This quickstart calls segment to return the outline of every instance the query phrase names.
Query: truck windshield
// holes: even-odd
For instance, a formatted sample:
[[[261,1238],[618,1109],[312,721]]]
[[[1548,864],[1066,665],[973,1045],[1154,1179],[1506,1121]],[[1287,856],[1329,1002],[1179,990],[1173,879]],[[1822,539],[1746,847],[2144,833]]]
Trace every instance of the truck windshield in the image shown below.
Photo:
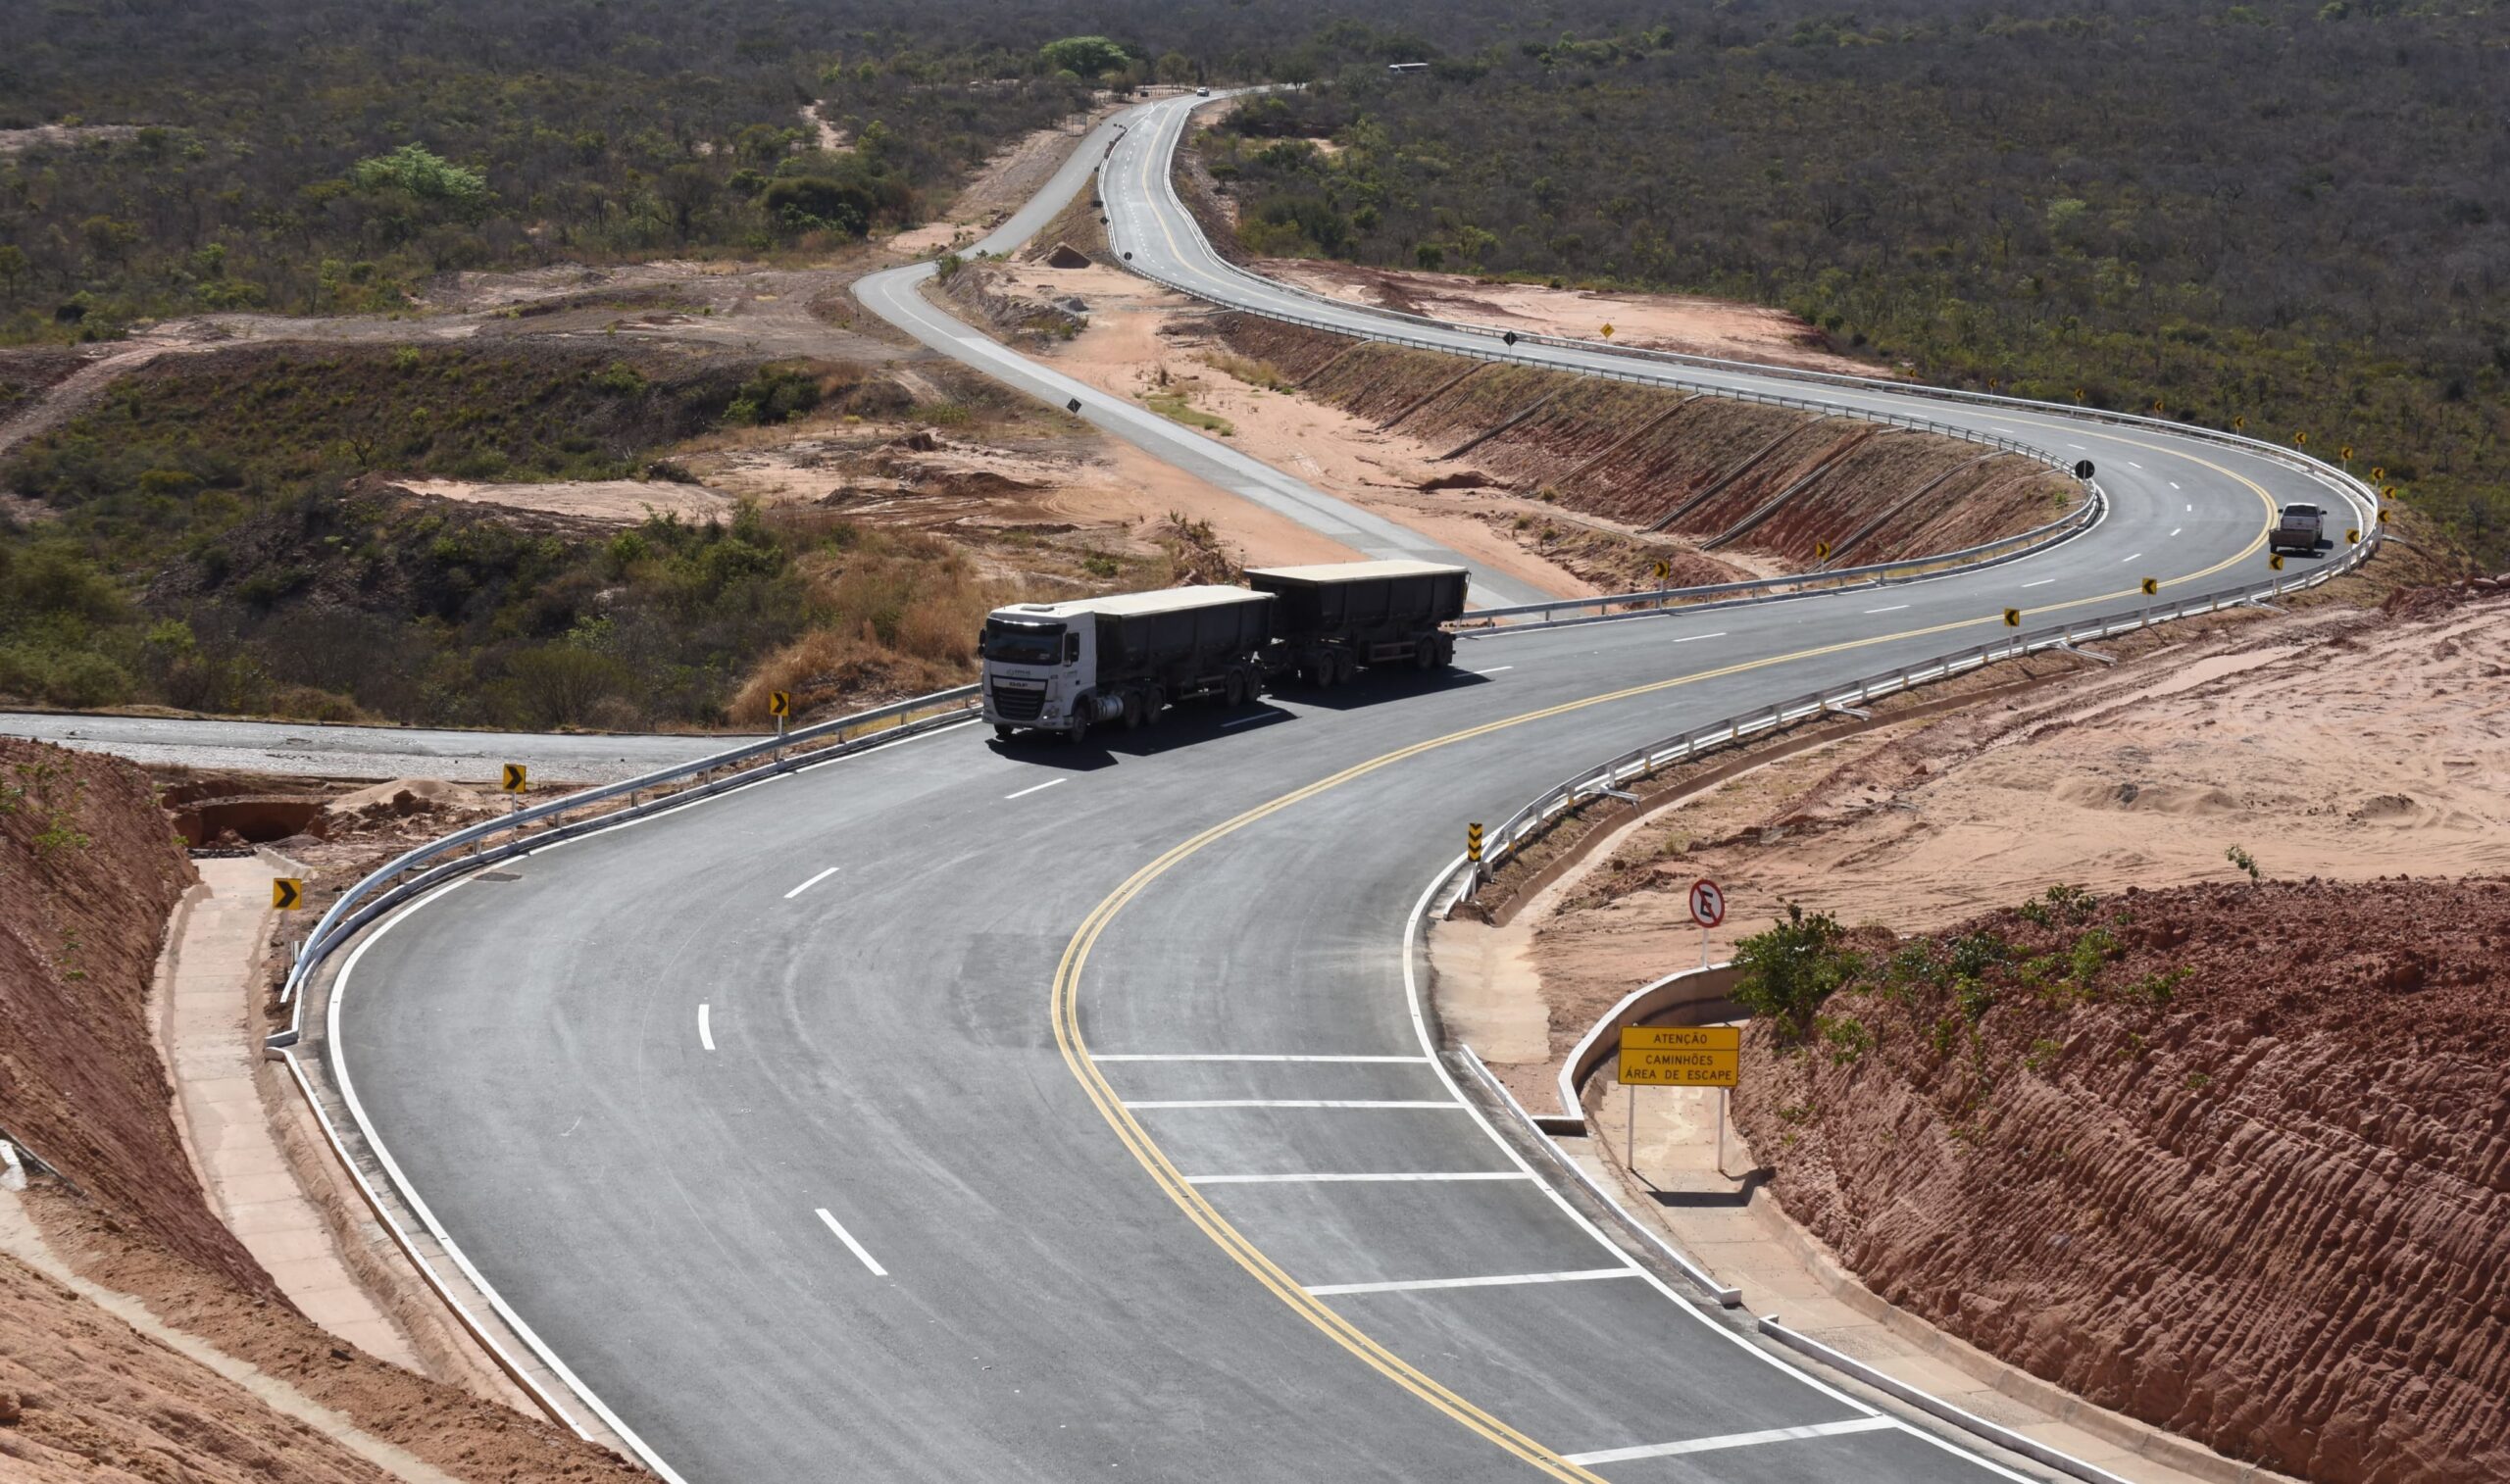
[[[1060,625],[1029,625],[988,621],[984,633],[982,656],[986,660],[1009,664],[1031,666],[1050,666],[1059,663],[1064,630]]]

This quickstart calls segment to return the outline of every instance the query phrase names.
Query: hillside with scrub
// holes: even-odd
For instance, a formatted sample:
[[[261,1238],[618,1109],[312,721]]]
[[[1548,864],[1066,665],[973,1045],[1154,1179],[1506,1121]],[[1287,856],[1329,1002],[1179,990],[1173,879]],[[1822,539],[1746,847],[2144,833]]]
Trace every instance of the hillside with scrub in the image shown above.
[[[2494,565],[2510,553],[2510,123],[2501,110],[2510,15],[2496,4],[2441,9],[2355,3],[1964,4],[1832,8],[1781,3],[1674,11],[1626,27],[1527,24],[1520,35],[1425,49],[1425,75],[1348,66],[1308,90],[1245,102],[1203,137],[1200,160],[1230,199],[1245,253],[1550,281],[1572,287],[1697,292],[1782,307],[1822,327],[1832,349],[1930,381],[2167,417],[2341,452]]]

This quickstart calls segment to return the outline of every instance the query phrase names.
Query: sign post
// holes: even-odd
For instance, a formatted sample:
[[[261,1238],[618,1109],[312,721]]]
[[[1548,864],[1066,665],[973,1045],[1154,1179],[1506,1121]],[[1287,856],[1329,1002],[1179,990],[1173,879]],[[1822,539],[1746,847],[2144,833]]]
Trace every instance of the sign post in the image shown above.
[[[1648,1085],[1710,1087],[1720,1088],[1718,1162],[1721,1174],[1725,1113],[1724,1091],[1735,1085],[1738,1076],[1740,1026],[1634,1026],[1622,1029],[1619,1047],[1618,1076],[1629,1099],[1626,1134],[1626,1164],[1635,1173],[1634,1111],[1636,1087]]]
[[[1702,928],[1702,969],[1709,967],[1710,930],[1721,924],[1726,911],[1726,903],[1722,888],[1709,879],[1702,878],[1695,881],[1689,889],[1688,902],[1691,919]]]
[[[519,813],[522,808],[521,796],[527,791],[527,766],[518,763],[506,763],[501,766],[500,789],[513,797],[510,813]]]
[[[769,697],[769,709],[776,721],[779,750],[786,737],[787,721],[791,708],[790,693],[783,690],[772,690]]]

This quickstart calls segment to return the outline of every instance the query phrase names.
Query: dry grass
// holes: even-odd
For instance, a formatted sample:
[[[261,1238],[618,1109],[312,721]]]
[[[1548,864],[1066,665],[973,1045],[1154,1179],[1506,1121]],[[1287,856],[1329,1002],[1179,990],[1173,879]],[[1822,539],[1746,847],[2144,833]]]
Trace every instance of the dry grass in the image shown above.
[[[1208,354],[1203,358],[1208,365],[1240,381],[1263,389],[1283,392],[1292,390],[1294,384],[1286,374],[1271,362],[1224,351]]]

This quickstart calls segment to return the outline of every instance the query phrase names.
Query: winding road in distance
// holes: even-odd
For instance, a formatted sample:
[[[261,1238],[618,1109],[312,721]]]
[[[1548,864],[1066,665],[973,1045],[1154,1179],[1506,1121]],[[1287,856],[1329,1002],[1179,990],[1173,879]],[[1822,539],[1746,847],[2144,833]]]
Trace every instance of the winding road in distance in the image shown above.
[[[330,1051],[366,1124],[463,1253],[668,1477],[689,1480],[928,1479],[1832,1481],[1894,1484],[2044,1477],[1849,1395],[1782,1360],[1585,1217],[1461,1095],[1423,1023],[1417,919],[1468,818],[1497,818],[1577,768],[1682,728],[2000,635],[1999,610],[2087,615],[2129,605],[2143,575],[2195,592],[2265,574],[2264,529],[2278,500],[2334,500],[2333,488],[2275,459],[2155,430],[1858,387],[1817,394],[1993,428],[2098,462],[2112,510],[2096,528],[2049,552],[1984,570],[1735,609],[1475,639],[1450,676],[1390,678],[1069,746],[1002,746],[967,725],[790,774],[464,879],[374,928],[338,968]],[[1129,437],[1372,552],[1435,554],[1427,542],[1005,351],[920,304],[913,268],[865,280],[863,299],[935,345]],[[1162,178],[1190,98],[1125,114],[1104,188],[1116,239],[1141,266],[1222,303],[1283,309],[1370,333],[1381,318],[1251,284],[1203,249]],[[1012,226],[1038,223],[1081,184],[1109,127]],[[1814,395],[1801,378],[1682,368],[1683,377]],[[1644,367],[1597,347],[1539,351],[1566,367]]]

